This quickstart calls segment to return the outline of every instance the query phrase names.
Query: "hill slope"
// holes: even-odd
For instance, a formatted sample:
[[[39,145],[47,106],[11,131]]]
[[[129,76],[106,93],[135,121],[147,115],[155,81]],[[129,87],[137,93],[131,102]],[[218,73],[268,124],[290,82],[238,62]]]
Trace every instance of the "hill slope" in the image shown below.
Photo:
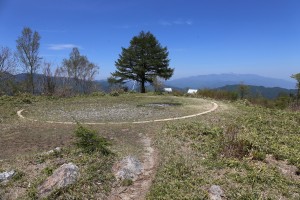
[[[242,82],[247,85],[261,86],[268,87],[279,87],[284,88],[291,89],[295,88],[295,83],[291,81],[280,79],[265,77],[257,75],[249,74],[212,74],[210,75],[202,75],[184,78],[177,79],[168,81],[167,80],[165,84],[173,87],[186,88],[186,87],[193,88],[215,88],[222,87],[228,85],[232,85],[239,84]]]
[[[291,94],[296,94],[296,90],[294,89],[288,89],[277,87],[267,88],[269,87],[257,86],[249,85],[249,95],[252,96],[262,96],[269,99],[275,99],[279,94],[284,93],[288,95]],[[238,91],[238,89],[239,85],[227,85],[216,89],[220,90],[233,91]]]

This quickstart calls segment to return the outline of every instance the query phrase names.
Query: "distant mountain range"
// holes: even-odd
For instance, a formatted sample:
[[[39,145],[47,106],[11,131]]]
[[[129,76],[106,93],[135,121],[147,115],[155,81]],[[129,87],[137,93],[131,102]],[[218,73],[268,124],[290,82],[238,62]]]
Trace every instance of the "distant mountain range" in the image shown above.
[[[247,85],[259,86],[270,87],[277,87],[289,89],[294,89],[296,84],[294,82],[281,79],[265,77],[257,75],[251,74],[212,74],[210,75],[201,75],[183,78],[166,81],[165,84],[171,87],[186,88],[192,88],[199,89],[208,88],[210,89],[222,87],[228,85],[236,85],[242,82]]]

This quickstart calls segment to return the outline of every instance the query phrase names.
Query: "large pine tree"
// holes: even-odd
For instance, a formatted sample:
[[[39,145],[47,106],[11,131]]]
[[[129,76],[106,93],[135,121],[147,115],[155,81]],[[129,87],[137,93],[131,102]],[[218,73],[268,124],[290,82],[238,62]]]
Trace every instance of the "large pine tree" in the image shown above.
[[[133,37],[128,48],[122,48],[122,52],[119,56],[119,59],[115,62],[116,70],[112,75],[111,80],[115,80],[115,82],[123,83],[127,80],[134,80],[140,83],[140,91],[145,94],[145,83],[147,82],[152,83],[155,77],[160,77],[166,80],[170,78],[173,74],[174,70],[175,69],[169,68],[169,63],[167,47],[162,47],[152,33],[148,32],[146,33],[142,31],[138,36]]]

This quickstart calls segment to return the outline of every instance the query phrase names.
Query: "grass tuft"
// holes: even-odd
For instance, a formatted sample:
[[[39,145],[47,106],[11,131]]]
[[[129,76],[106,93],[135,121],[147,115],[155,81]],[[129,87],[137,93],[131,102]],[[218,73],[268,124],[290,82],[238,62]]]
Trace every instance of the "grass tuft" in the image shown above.
[[[89,153],[97,151],[101,152],[104,155],[108,155],[112,153],[109,149],[108,146],[112,145],[111,144],[107,139],[101,136],[98,136],[96,131],[94,130],[89,129],[85,127],[84,127],[78,123],[78,126],[76,130],[75,129],[75,134],[77,138],[77,142],[75,144],[80,148],[86,153]]]

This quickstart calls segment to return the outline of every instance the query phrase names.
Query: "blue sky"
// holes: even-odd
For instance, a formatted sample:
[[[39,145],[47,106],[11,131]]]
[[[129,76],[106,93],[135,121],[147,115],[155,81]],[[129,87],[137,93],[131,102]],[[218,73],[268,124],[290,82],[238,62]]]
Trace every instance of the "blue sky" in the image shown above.
[[[21,34],[23,27],[27,26],[39,32],[41,36],[40,54],[44,59],[59,66],[62,59],[68,57],[72,47],[78,47],[81,53],[100,66],[100,72],[96,79],[106,79],[115,69],[114,63],[121,52],[121,47],[128,47],[130,39],[142,30],[152,32],[163,46],[167,46],[170,54],[170,67],[175,68],[174,78],[184,77],[203,74],[222,73],[248,73],[279,78],[288,79],[291,74],[300,72],[300,0],[294,0],[150,0],[25,0],[0,0],[0,46],[7,46],[15,50],[17,36]]]

